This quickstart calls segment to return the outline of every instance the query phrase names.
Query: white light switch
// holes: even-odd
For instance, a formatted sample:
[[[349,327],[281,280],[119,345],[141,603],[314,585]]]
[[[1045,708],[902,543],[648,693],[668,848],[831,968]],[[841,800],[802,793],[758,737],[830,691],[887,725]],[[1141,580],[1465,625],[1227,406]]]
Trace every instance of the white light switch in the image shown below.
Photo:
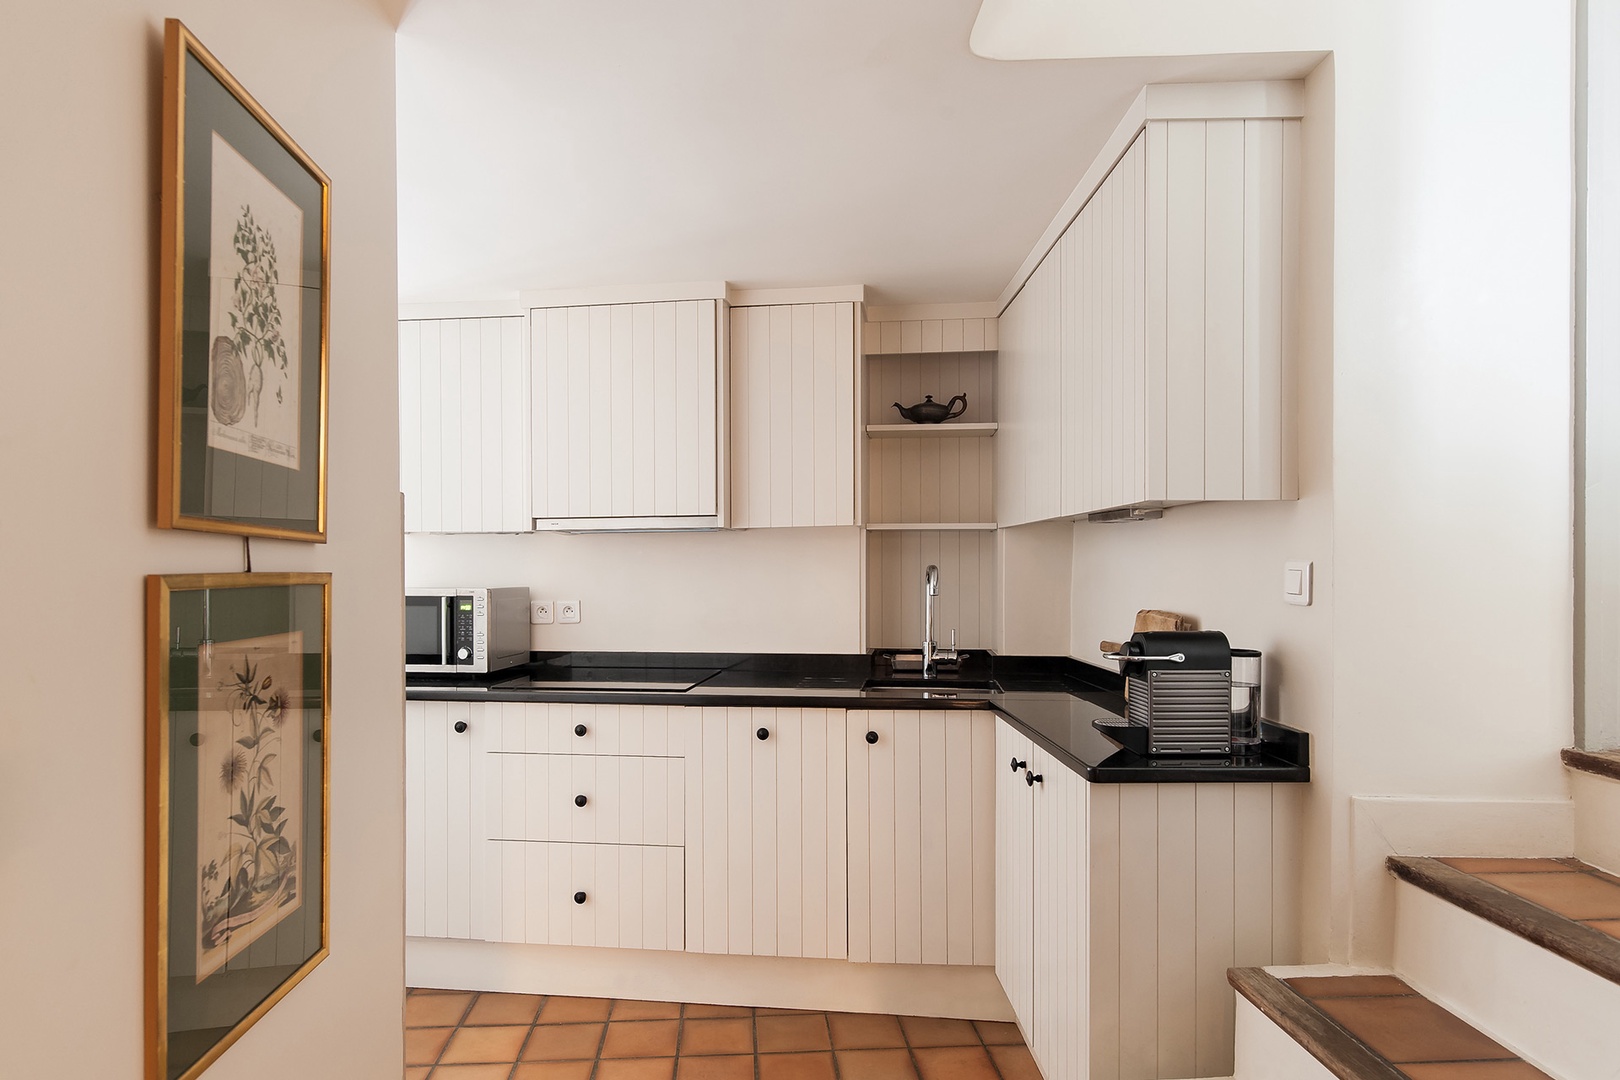
[[[1284,598],[1287,603],[1300,606],[1310,606],[1312,602],[1312,591],[1313,565],[1310,561],[1285,563],[1284,578]]]

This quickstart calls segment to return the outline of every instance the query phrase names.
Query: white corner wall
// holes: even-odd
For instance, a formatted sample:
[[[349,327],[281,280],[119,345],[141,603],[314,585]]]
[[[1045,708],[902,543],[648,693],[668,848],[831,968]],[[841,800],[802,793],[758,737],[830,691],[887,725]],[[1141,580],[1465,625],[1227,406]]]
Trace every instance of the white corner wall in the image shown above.
[[[1250,506],[1171,510],[1154,534],[1099,540],[1076,529],[1076,643],[1093,649],[1097,620],[1116,633],[1128,606],[1181,606],[1275,655],[1279,718],[1317,733],[1313,802],[1329,804],[1310,824],[1309,843],[1327,859],[1306,869],[1307,918],[1327,923],[1326,954],[1353,960],[1348,800],[1353,794],[1537,801],[1567,795],[1556,752],[1572,740],[1571,194],[1573,5],[1530,0],[1373,0],[1352,4],[1251,0],[1214,9],[1198,0],[1164,0],[1096,9],[1019,0],[986,0],[973,39],[976,51],[1001,58],[1095,57],[1331,49],[1334,80],[1331,465],[1328,549],[1316,525],[1304,536],[1315,550],[1293,551],[1286,542],[1312,509]],[[1273,602],[1284,552],[1332,567],[1317,588],[1332,626],[1314,630]],[[1128,580],[1148,555],[1186,588],[1126,599],[1116,585],[1087,582],[1087,566]],[[1294,680],[1305,669],[1317,683],[1310,710],[1297,708]],[[1301,426],[1307,447],[1324,436]],[[1305,228],[1324,227],[1320,206]]]
[[[400,501],[397,462],[393,20],[372,0],[288,0],[264,6],[215,0],[78,0],[8,6],[0,48],[0,324],[6,392],[0,396],[0,562],[13,586],[13,616],[0,623],[6,680],[0,706],[0,1028],[7,1077],[144,1078],[144,575],[242,570],[240,539],[152,528],[162,26],[165,15],[181,18],[333,178],[329,544],[253,543],[255,570],[328,570],[334,573],[331,808],[331,955],[207,1071],[210,1080],[301,1076],[396,1080],[402,1074],[403,866]]]

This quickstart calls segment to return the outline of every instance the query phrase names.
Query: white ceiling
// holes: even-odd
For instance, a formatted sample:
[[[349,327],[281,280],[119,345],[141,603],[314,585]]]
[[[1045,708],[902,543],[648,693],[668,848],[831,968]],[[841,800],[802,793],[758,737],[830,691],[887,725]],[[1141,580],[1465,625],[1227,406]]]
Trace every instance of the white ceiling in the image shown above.
[[[895,304],[993,300],[1010,278],[1144,83],[1300,76],[1316,62],[1313,55],[1002,62],[979,59],[967,47],[979,0],[414,0],[398,31],[400,283],[402,301],[490,299],[525,289],[723,280],[753,288],[866,283],[872,303]]]

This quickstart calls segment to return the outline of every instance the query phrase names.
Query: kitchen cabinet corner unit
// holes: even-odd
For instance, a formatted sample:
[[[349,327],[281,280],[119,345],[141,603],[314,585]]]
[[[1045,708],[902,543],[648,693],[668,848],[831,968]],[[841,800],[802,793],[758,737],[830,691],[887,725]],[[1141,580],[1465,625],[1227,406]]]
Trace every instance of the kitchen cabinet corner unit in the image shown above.
[[[726,352],[722,302],[708,299],[538,308],[530,310],[530,475],[534,528],[555,530],[716,528],[725,526]]]
[[[1293,350],[1301,171],[1299,119],[1270,117],[1255,119],[1148,120],[1001,315],[1001,423],[997,467],[997,520],[1002,526],[1129,507],[1159,507],[1202,501],[1296,499],[1296,436],[1290,354]]]

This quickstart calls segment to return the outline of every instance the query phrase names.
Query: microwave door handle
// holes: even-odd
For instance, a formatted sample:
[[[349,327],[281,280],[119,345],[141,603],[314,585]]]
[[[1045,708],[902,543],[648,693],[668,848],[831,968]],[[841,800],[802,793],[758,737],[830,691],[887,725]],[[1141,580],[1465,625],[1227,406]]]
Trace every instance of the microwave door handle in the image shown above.
[[[454,659],[451,652],[450,645],[456,600],[455,596],[441,598],[441,617],[439,621],[439,655],[441,664],[454,664]]]

